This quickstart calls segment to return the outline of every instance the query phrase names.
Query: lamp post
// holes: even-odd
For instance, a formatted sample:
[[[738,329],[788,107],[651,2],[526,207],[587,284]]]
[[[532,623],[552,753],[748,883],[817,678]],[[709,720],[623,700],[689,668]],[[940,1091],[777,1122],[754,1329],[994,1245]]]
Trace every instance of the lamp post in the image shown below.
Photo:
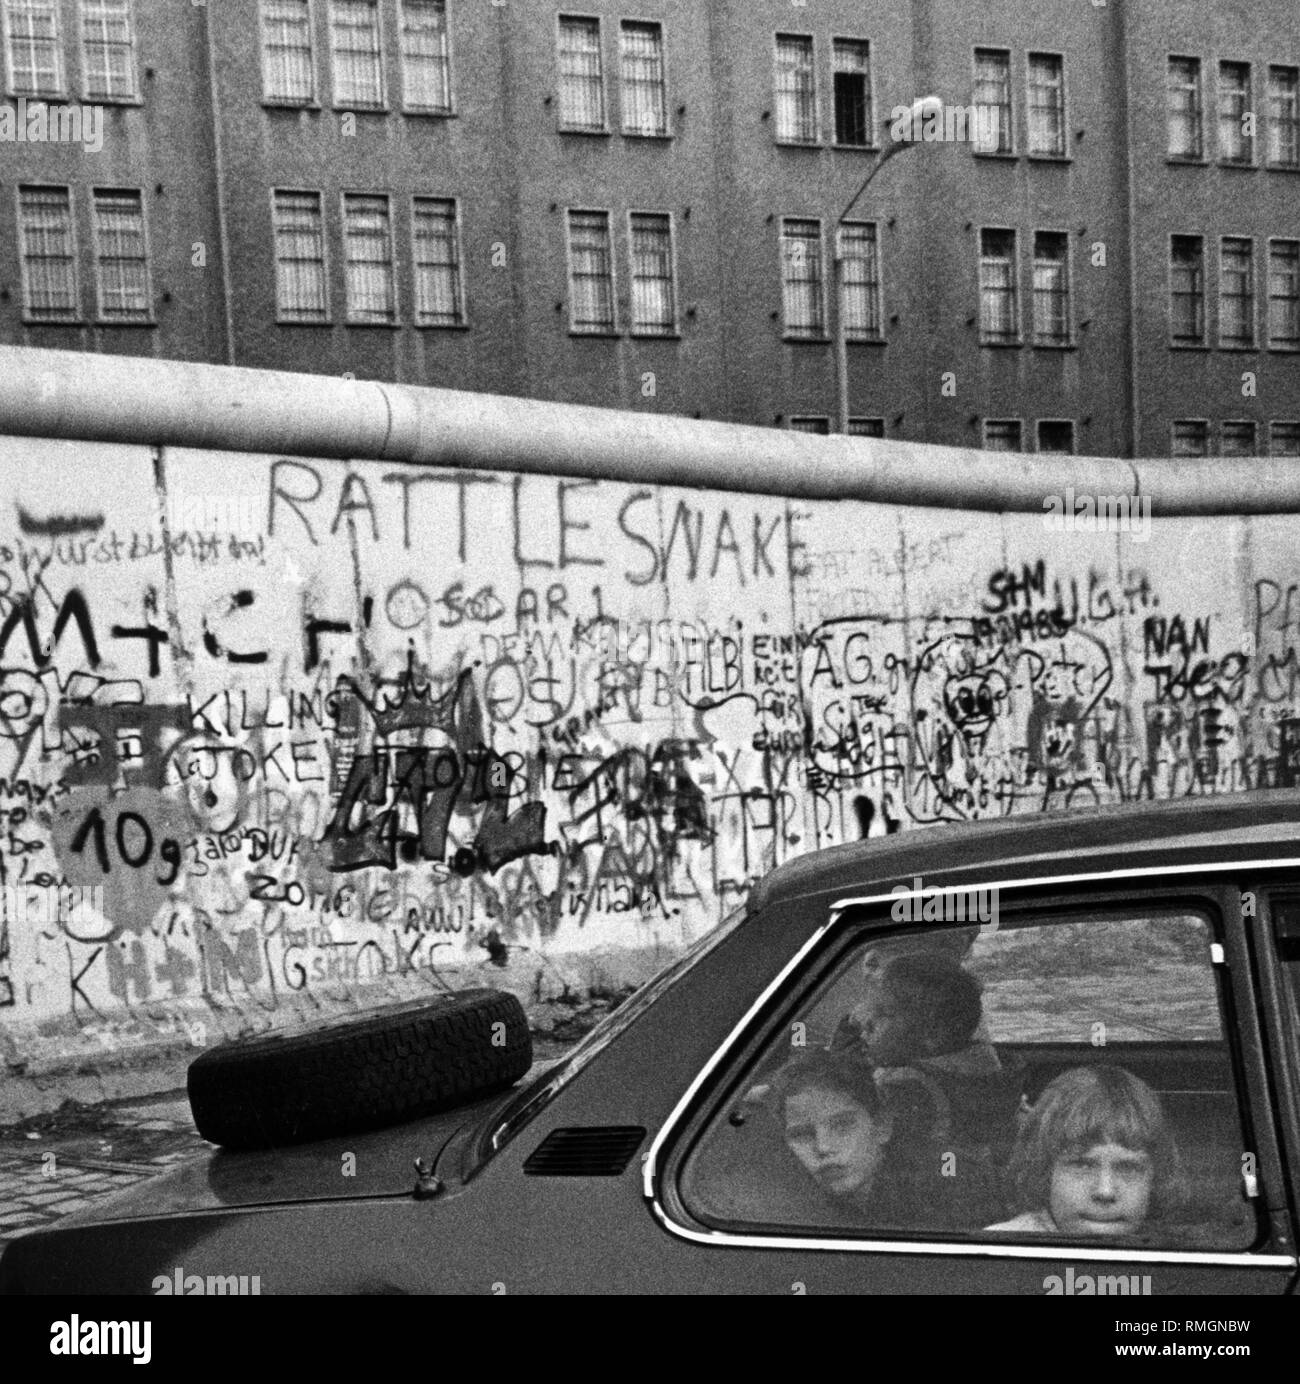
[[[943,111],[940,97],[930,95],[915,101],[908,112],[909,128],[913,138],[905,140],[890,140],[878,155],[866,177],[836,222],[834,234],[834,285],[832,309],[834,317],[833,331],[836,360],[837,405],[839,430],[842,434],[848,434],[850,411],[848,369],[848,347],[844,316],[844,292],[845,288],[843,242],[844,223],[875,177],[890,159],[915,143],[919,126],[927,114]]]

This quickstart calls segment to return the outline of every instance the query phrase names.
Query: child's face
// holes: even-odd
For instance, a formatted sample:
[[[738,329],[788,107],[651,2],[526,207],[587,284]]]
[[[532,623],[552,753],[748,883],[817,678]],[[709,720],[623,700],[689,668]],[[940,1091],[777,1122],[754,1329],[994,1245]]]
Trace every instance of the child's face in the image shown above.
[[[1112,1143],[1104,1143],[1073,1154],[1063,1154],[1053,1165],[1050,1192],[1050,1214],[1062,1233],[1113,1236],[1131,1234],[1140,1230],[1147,1217],[1155,1171],[1149,1154]]]
[[[881,1162],[890,1132],[886,1121],[874,1117],[866,1107],[846,1092],[820,1087],[810,1087],[792,1094],[785,1102],[785,1136],[789,1148],[807,1172],[825,1189],[837,1195],[870,1190]]]
[[[925,1054],[916,1034],[914,1020],[902,998],[889,992],[879,979],[871,979],[865,988],[862,998],[851,1013],[860,1030],[863,1052],[872,1063],[879,1066],[899,1066]]]

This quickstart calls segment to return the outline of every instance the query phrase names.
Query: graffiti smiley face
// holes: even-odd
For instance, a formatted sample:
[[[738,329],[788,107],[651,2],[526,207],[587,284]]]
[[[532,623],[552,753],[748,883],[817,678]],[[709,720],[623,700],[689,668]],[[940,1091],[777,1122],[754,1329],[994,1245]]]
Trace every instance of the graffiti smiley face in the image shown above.
[[[998,671],[983,671],[948,678],[943,690],[944,708],[952,723],[965,733],[980,736],[986,734],[1008,698],[1008,688],[1006,678]]]

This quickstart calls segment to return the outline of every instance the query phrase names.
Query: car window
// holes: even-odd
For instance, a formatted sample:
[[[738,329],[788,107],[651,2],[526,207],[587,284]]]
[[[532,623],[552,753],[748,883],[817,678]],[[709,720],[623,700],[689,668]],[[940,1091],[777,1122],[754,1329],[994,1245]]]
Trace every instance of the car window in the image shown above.
[[[725,1228],[962,1236],[1013,1242],[1053,1240],[1176,1248],[1244,1249],[1257,1238],[1256,1216],[1243,1191],[1243,1133],[1233,1063],[1222,1020],[1210,920],[1199,912],[1160,912],[1018,917],[1009,923],[864,935],[733,1083],[682,1165],[680,1188],[686,1206],[704,1222]]]
[[[479,1146],[479,1164],[499,1151],[602,1051],[634,1022],[668,989],[675,984],[733,932],[747,916],[747,904],[742,904],[711,929],[696,938],[676,960],[635,991],[591,1029],[566,1057],[516,1094],[487,1131]]]

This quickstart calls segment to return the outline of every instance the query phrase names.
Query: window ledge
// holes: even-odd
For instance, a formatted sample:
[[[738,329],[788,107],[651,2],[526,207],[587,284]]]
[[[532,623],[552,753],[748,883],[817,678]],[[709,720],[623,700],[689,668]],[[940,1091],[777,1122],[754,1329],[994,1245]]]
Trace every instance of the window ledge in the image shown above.
[[[334,325],[333,320],[328,318],[316,319],[302,319],[282,317],[277,316],[275,320],[277,326],[297,328],[328,328]]]
[[[569,336],[574,339],[603,340],[622,340],[623,333],[616,330],[585,330],[569,328]]]
[[[1169,342],[1168,346],[1171,351],[1180,351],[1198,353],[1207,353],[1212,349],[1206,342]]]
[[[1033,349],[1037,351],[1060,352],[1078,351],[1079,343],[1075,341],[1051,342],[1035,341],[1031,343]]]
[[[1031,162],[1043,164],[1071,164],[1074,160],[1070,154],[1059,154],[1031,151],[1026,154],[1026,158]]]
[[[645,132],[623,129],[621,133],[623,137],[628,139],[648,141],[654,143],[670,143],[676,136],[671,132]]]
[[[118,95],[86,95],[81,98],[82,105],[91,105],[125,107],[142,107],[144,103],[143,98],[137,95],[128,96]]]
[[[863,346],[868,347],[884,347],[887,343],[887,339],[882,335],[877,336],[845,336],[846,344],[851,347]]]
[[[1222,169],[1249,172],[1257,171],[1258,166],[1253,160],[1248,161],[1219,159],[1216,166]]]
[[[92,325],[102,327],[136,329],[140,328],[149,329],[156,328],[159,324],[156,317],[127,320],[98,317],[93,320]]]
[[[1022,349],[1025,343],[1021,340],[1013,341],[994,341],[981,339],[978,344],[982,348],[986,348],[1002,350],[1015,350]]]
[[[823,142],[819,139],[813,140],[802,140],[786,138],[774,138],[775,147],[795,149],[820,150],[823,146]]]
[[[561,125],[557,127],[557,132],[562,135],[592,138],[612,138],[613,131],[608,128],[598,129],[585,129],[574,127],[566,127]]]
[[[854,153],[880,153],[881,146],[877,143],[868,144],[864,143],[849,143],[837,141],[833,141],[830,147],[836,150]]]
[[[335,102],[330,108],[336,112],[345,113],[380,115],[388,115],[393,111],[388,103],[377,104],[341,103]]]
[[[680,342],[683,338],[679,329],[668,332],[646,332],[633,330],[628,333],[629,339],[648,342],[660,341],[667,342]]]
[[[1020,155],[1013,151],[986,151],[972,148],[973,156],[980,159],[1011,162],[1018,161]]]
[[[1283,356],[1300,354],[1300,343],[1292,344],[1282,344],[1270,343],[1266,348],[1269,353]]]
[[[1245,344],[1230,344],[1219,342],[1217,349],[1224,352],[1242,354],[1257,354],[1260,349],[1259,345],[1255,343]]]
[[[260,103],[264,109],[281,110],[322,110],[321,103],[316,99],[304,100],[295,100],[288,98],[264,98]]]
[[[798,345],[822,346],[831,344],[831,339],[828,335],[808,336],[799,336],[783,333],[782,340],[785,344]]]
[[[79,315],[72,318],[43,318],[29,315],[25,313],[20,316],[21,325],[41,328],[58,327],[80,328],[87,325],[87,319]]]
[[[400,330],[404,324],[399,320],[381,321],[359,320],[348,318],[342,324],[350,328],[389,330]]]
[[[460,119],[459,112],[453,109],[428,108],[417,106],[403,106],[400,111],[403,115],[421,118],[444,120]]]
[[[1262,166],[1269,172],[1292,174],[1300,174],[1300,163],[1296,163],[1286,164],[1269,162]]]
[[[1208,167],[1208,160],[1203,156],[1191,156],[1167,155],[1165,161],[1168,166],[1197,167]]]

